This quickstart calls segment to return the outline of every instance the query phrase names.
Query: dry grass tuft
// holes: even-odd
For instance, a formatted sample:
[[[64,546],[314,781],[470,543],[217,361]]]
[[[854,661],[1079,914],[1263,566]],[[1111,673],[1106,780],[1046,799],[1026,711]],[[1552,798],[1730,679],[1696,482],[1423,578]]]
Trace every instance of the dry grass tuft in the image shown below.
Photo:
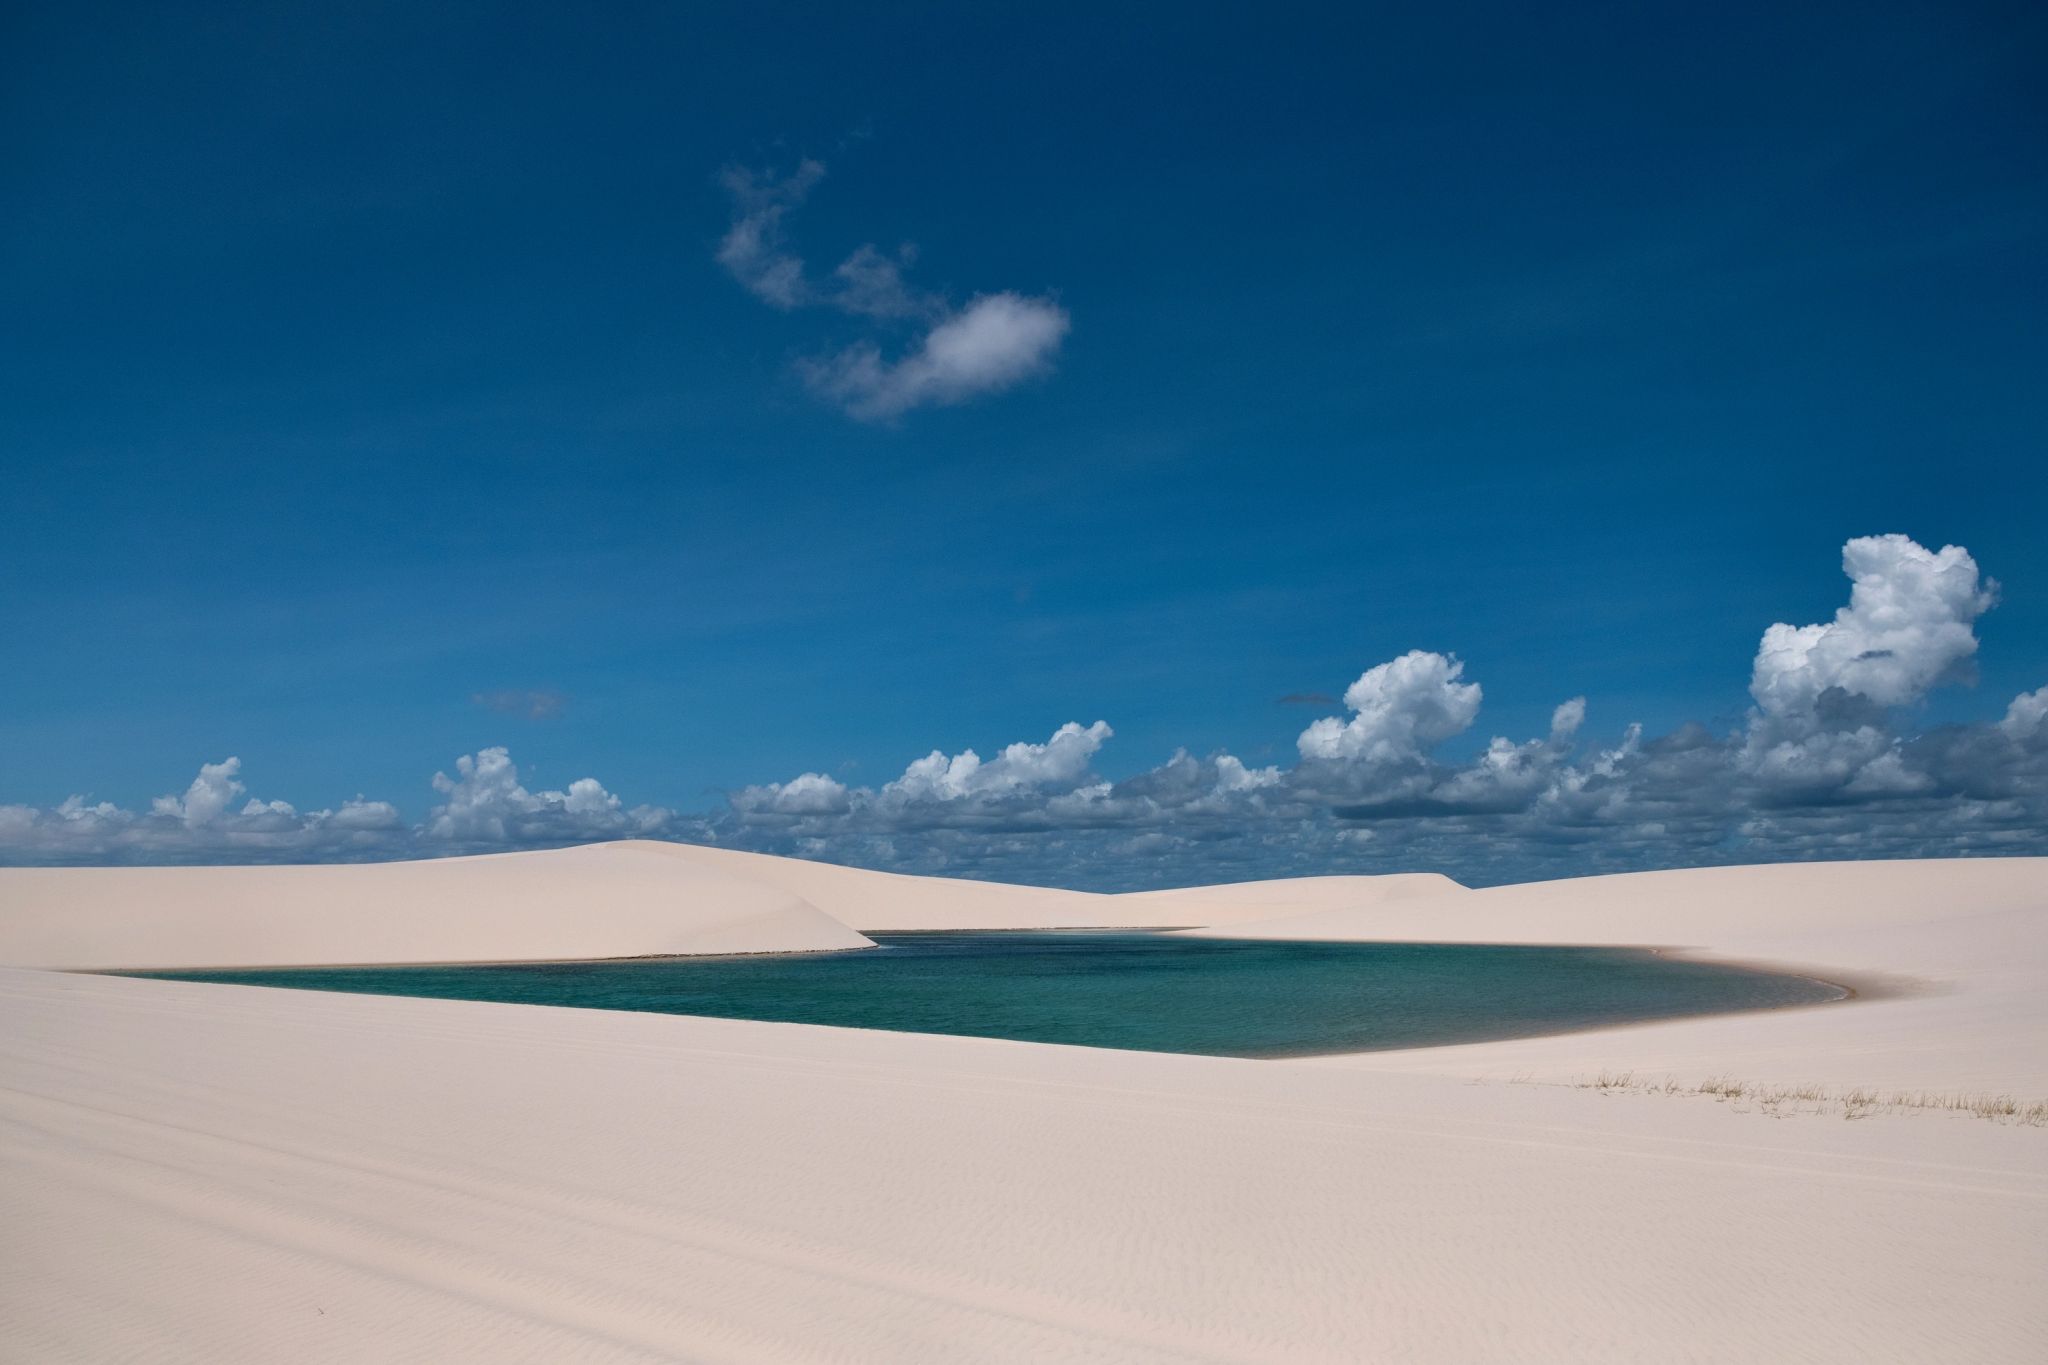
[[[1697,1088],[1697,1093],[1726,1101],[1739,1100],[1749,1092],[1749,1087],[1742,1082],[1729,1077],[1714,1077],[1702,1082]]]
[[[1592,1081],[1579,1083],[1580,1088],[1590,1088],[1602,1091],[1630,1090],[1635,1088],[1634,1072],[1610,1072],[1603,1070]]]
[[[1574,1082],[1575,1087],[1607,1094],[1651,1094],[1705,1097],[1741,1110],[1782,1117],[1798,1114],[1835,1115],[1854,1121],[1880,1114],[1943,1112],[1965,1115],[1994,1122],[2048,1127],[2048,1101],[2021,1101],[2012,1096],[1928,1091],[1896,1091],[1886,1094],[1864,1086],[1837,1091],[1818,1084],[1764,1085],[1721,1075],[1688,1086],[1673,1078],[1641,1078],[1633,1071],[1602,1071],[1592,1078]],[[1525,1075],[1516,1077],[1514,1083],[1533,1083]]]

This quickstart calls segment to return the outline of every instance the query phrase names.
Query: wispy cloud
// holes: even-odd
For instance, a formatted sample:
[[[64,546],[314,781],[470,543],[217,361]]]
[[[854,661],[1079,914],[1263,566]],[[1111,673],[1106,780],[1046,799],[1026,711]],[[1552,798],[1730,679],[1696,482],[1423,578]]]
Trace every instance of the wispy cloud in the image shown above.
[[[921,406],[953,405],[1002,391],[1048,371],[1070,324],[1066,311],[1049,302],[1007,293],[980,297],[931,328],[914,351],[894,362],[887,361],[875,343],[863,341],[825,359],[805,362],[799,370],[813,390],[843,406],[851,415],[864,420],[889,420]]]
[[[892,421],[919,407],[955,405],[1004,391],[1051,371],[1072,320],[1054,299],[1006,291],[978,295],[957,308],[941,294],[916,289],[905,278],[918,253],[911,243],[887,254],[871,243],[859,246],[822,279],[814,279],[803,258],[791,248],[786,220],[825,175],[823,163],[807,159],[786,176],[735,167],[721,177],[733,201],[734,218],[716,253],[716,260],[746,289],[778,310],[825,307],[884,328],[916,328],[909,341],[885,335],[860,339],[834,352],[800,361],[797,373],[813,392],[862,421]]]
[[[470,699],[472,704],[494,712],[522,716],[532,720],[540,720],[558,714],[567,703],[566,694],[550,689],[500,689],[473,693]]]
[[[790,310],[814,301],[802,260],[788,249],[784,219],[788,212],[800,205],[824,173],[823,163],[807,160],[785,177],[731,167],[720,178],[734,201],[734,219],[715,257],[747,290],[776,308]]]

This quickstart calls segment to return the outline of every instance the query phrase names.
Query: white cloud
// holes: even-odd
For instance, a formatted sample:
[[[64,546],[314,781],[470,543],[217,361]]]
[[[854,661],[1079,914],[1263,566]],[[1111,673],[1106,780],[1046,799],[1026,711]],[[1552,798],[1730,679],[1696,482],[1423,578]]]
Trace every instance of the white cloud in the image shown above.
[[[734,201],[734,217],[715,257],[744,288],[783,311],[813,304],[879,323],[918,322],[925,330],[895,359],[886,358],[879,340],[859,339],[832,355],[800,362],[797,369],[810,388],[861,421],[890,421],[920,407],[955,405],[1006,390],[1049,371],[1072,322],[1067,311],[1053,300],[1006,290],[977,296],[956,311],[943,296],[911,287],[903,271],[916,260],[916,247],[905,243],[892,256],[867,243],[858,247],[833,269],[824,284],[814,283],[802,258],[789,248],[785,220],[824,175],[823,164],[806,159],[786,178],[742,169],[727,170],[722,179]]]
[[[125,823],[135,817],[110,802],[91,803],[88,797],[75,794],[66,798],[52,812],[58,820],[70,825],[85,826]]]
[[[457,758],[455,778],[437,771],[431,783],[446,801],[430,813],[421,831],[426,838],[458,844],[496,845],[557,839],[614,837],[657,830],[667,823],[671,813],[656,807],[641,806],[629,810],[595,778],[577,779],[564,790],[529,791],[521,782],[508,750],[499,745]]]
[[[824,774],[807,772],[785,783],[772,783],[746,787],[733,797],[733,806],[746,812],[796,816],[844,814],[850,807],[849,793],[845,785]]]
[[[2033,692],[2020,694],[2013,699],[1998,727],[2003,734],[2014,741],[2023,742],[2039,737],[2048,737],[2048,685]]]
[[[1852,539],[1844,546],[1842,566],[1852,585],[1849,603],[1828,623],[1799,626],[1775,623],[1764,632],[1752,669],[1751,692],[1756,701],[1741,759],[1743,770],[1772,801],[1795,793],[1812,799],[1833,791],[1845,799],[1900,796],[1929,788],[1909,769],[1884,719],[1884,710],[1918,702],[1936,685],[1959,678],[1978,650],[1973,621],[1995,604],[1997,584],[1984,578],[1967,550],[1949,545],[1934,553],[1901,534]]]
[[[1845,795],[1856,797],[1886,797],[1922,793],[1934,788],[1935,782],[1929,774],[1914,769],[1909,765],[1901,751],[1894,745],[1858,767],[1853,776],[1844,786]]]
[[[1430,800],[1449,810],[1519,809],[1557,780],[1560,752],[1554,742],[1533,740],[1518,744],[1504,737],[1495,737],[1472,764],[1450,775],[1430,793]]]
[[[1483,694],[1454,657],[1418,650],[1367,669],[1344,695],[1350,714],[1319,720],[1299,736],[1300,764],[1253,769],[1227,753],[1200,760],[1182,749],[1153,769],[1113,782],[1096,776],[1080,725],[986,763],[975,753],[932,752],[879,792],[849,789],[845,809],[749,827],[758,848],[818,848],[843,861],[879,861],[909,870],[1032,879],[1134,883],[1131,854],[1173,859],[1188,881],[1349,867],[1439,867],[1480,880],[1722,861],[2048,850],[2048,743],[2048,688],[2016,698],[1998,725],[1940,727],[1923,735],[1895,732],[1892,711],[1961,674],[1977,648],[1972,625],[1995,591],[1960,547],[1931,553],[1899,537],[1876,537],[1844,547],[1854,587],[1849,606],[1825,626],[1774,628],[1758,658],[1758,709],[1732,733],[1689,723],[1655,739],[1633,722],[1606,743],[1586,744],[1587,698],[1574,696],[1552,709],[1547,733],[1521,742],[1498,736],[1473,760],[1446,764],[1434,751],[1476,722]]]
[[[1777,720],[1803,720],[1815,715],[1824,694],[1834,689],[1889,708],[1909,704],[1954,675],[1975,653],[1974,619],[1995,604],[1997,584],[1980,578],[1977,563],[1963,547],[1947,546],[1933,553],[1901,534],[1851,539],[1844,547],[1842,566],[1852,583],[1850,602],[1829,623],[1800,626],[1776,623],[1765,631],[1754,664],[1750,690],[1764,716]]]
[[[1027,824],[1044,827],[1062,822],[1111,823],[1130,818],[1127,810],[1091,772],[1091,761],[1114,732],[1105,721],[1065,723],[1043,742],[1014,742],[987,760],[971,748],[952,755],[938,749],[908,764],[900,776],[878,788],[852,787],[814,771],[783,782],[750,786],[730,794],[729,815],[748,830],[786,835],[793,850],[806,838],[859,836],[879,851],[893,834],[904,831],[989,830]],[[1265,780],[1265,774],[1242,775],[1248,787]],[[1175,762],[1198,767],[1183,754]]]
[[[874,342],[860,342],[827,359],[804,363],[802,373],[812,388],[862,420],[889,420],[918,407],[952,405],[1002,391],[1048,371],[1071,322],[1066,310],[1049,300],[1006,292],[978,297],[934,326],[911,353],[893,363],[885,360]]]
[[[251,798],[237,808],[232,803],[243,791],[240,759],[233,757],[204,765],[183,794],[158,797],[141,813],[75,794],[47,811],[25,806],[0,807],[0,860],[42,857],[137,860],[290,856],[327,857],[402,852],[411,836],[395,805],[356,798],[337,809],[302,812],[289,801]]]
[[[1770,789],[1821,791],[1848,786],[1865,767],[1893,753],[1894,738],[1873,725],[1847,730],[1824,730],[1772,743],[1752,743],[1744,754],[1747,771]]]
[[[1642,726],[1640,722],[1631,722],[1626,728],[1620,745],[1599,755],[1590,767],[1591,775],[1609,777],[1615,776],[1620,769],[1640,751],[1642,739]]]
[[[1283,778],[1277,765],[1250,770],[1240,759],[1224,752],[1214,759],[1217,773],[1216,788],[1225,793],[1261,790],[1278,785]]]
[[[400,830],[403,826],[403,819],[397,807],[390,802],[366,800],[359,795],[345,802],[334,812],[319,812],[315,815],[325,824],[338,831],[355,832],[379,832]]]
[[[538,812],[542,803],[519,783],[517,771],[506,748],[495,747],[457,758],[455,779],[436,771],[431,785],[448,799],[429,820],[426,828],[431,835],[444,838],[505,837],[507,818]]]
[[[581,820],[607,822],[621,809],[620,799],[608,792],[595,778],[586,777],[572,782],[567,789],[562,801],[562,809],[569,815]],[[543,796],[553,795],[545,792]]]
[[[241,765],[238,757],[231,756],[219,764],[204,764],[182,798],[174,795],[159,796],[152,802],[152,813],[181,821],[189,829],[202,829],[214,823],[235,797],[246,789],[237,778]]]
[[[892,802],[951,801],[1012,794],[1021,790],[1051,786],[1070,786],[1087,772],[1091,758],[1114,733],[1106,722],[1098,721],[1085,728],[1073,721],[1063,725],[1043,744],[1019,742],[1007,746],[995,759],[984,762],[972,748],[950,757],[938,749],[909,765],[902,776],[882,788],[881,798]]]
[[[1329,716],[1313,722],[1299,737],[1296,745],[1304,758],[1334,761],[1355,760],[1382,765],[1418,759],[1438,743],[1469,728],[1479,709],[1483,691],[1478,683],[1463,683],[1463,662],[1438,653],[1416,650],[1366,670],[1344,693],[1344,703],[1355,713],[1347,720]]]
[[[393,804],[359,796],[330,811],[245,796],[237,758],[205,763],[185,790],[133,811],[78,795],[47,809],[0,804],[0,861],[165,861],[389,857],[534,846],[652,833],[922,872],[1132,886],[1165,877],[1186,881],[1432,866],[1477,881],[1722,861],[2048,851],[2048,687],[2014,697],[1999,720],[1911,732],[1897,709],[1966,667],[1976,647],[1972,623],[1992,592],[1962,549],[1931,554],[1897,537],[1849,545],[1851,605],[1824,627],[1776,627],[1758,658],[1758,705],[1745,724],[1719,734],[1693,722],[1653,739],[1632,723],[1614,740],[1589,739],[1587,699],[1575,696],[1553,709],[1547,734],[1518,742],[1498,736],[1471,761],[1445,762],[1435,749],[1476,722],[1482,695],[1455,658],[1418,650],[1367,669],[1344,695],[1350,714],[1319,720],[1299,737],[1300,763],[1254,767],[1231,754],[1176,751],[1160,765],[1112,782],[1094,769],[1113,730],[1107,722],[1063,724],[1042,742],[1014,742],[992,755],[934,750],[879,788],[855,787],[817,771],[735,792],[725,809],[699,818],[626,803],[591,776],[555,789],[529,789],[505,748],[483,749],[434,779],[438,802],[421,825],[408,824]]]

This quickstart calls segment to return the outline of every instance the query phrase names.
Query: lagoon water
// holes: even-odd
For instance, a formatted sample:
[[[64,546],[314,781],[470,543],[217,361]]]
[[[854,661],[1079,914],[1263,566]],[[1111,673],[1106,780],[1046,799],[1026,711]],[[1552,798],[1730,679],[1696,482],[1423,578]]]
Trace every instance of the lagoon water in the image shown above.
[[[1826,983],[1615,948],[1305,943],[1182,937],[1129,931],[875,933],[878,949],[819,954],[518,964],[278,969],[137,974],[185,980],[783,1021],[1154,1051],[1253,1057],[1280,1057],[1482,1041],[1626,1022],[1828,1001],[1846,993]]]

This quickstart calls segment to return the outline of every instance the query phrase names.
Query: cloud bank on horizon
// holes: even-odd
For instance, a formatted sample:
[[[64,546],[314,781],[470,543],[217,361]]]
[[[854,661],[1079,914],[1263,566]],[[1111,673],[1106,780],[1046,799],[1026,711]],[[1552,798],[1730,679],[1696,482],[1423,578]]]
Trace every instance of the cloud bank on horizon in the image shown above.
[[[734,218],[714,257],[740,285],[772,307],[784,311],[823,306],[882,327],[915,327],[918,338],[892,360],[875,339],[862,338],[833,353],[800,360],[797,373],[812,391],[861,421],[889,422],[919,407],[955,405],[999,393],[1050,371],[1072,319],[1053,299],[1006,291],[978,295],[957,308],[941,295],[913,288],[903,274],[916,259],[916,248],[906,244],[892,256],[864,243],[819,281],[790,246],[786,220],[826,174],[823,163],[807,158],[785,177],[742,168],[729,169],[721,178],[733,202]]]
[[[902,870],[1119,887],[1319,872],[1433,869],[1476,882],[1718,862],[2048,852],[2048,686],[2013,697],[1997,721],[1911,730],[1911,710],[1938,687],[1969,681],[1978,643],[1973,623],[1996,604],[1998,588],[1962,546],[1931,551],[1900,534],[1851,539],[1842,553],[1851,598],[1827,623],[1769,626],[1751,663],[1751,708],[1739,727],[1718,734],[1695,722],[1653,739],[1632,722],[1611,745],[1581,745],[1587,698],[1562,699],[1543,737],[1494,737],[1475,758],[1447,763],[1436,750],[1476,724],[1485,692],[1457,657],[1419,649],[1367,668],[1343,694],[1344,714],[1318,717],[1299,734],[1295,764],[1252,767],[1230,753],[1177,751],[1161,765],[1117,782],[1099,777],[1094,761],[1115,733],[1106,721],[1064,723],[1043,742],[1016,741],[992,757],[934,750],[879,787],[852,786],[819,771],[743,788],[708,813],[629,805],[589,776],[558,790],[529,790],[503,746],[463,757],[431,780],[441,803],[413,825],[389,802],[360,798],[313,812],[247,795],[238,758],[204,764],[188,787],[136,812],[77,795],[50,809],[0,804],[0,860],[13,862],[358,859],[485,851],[620,837],[673,838]]]

